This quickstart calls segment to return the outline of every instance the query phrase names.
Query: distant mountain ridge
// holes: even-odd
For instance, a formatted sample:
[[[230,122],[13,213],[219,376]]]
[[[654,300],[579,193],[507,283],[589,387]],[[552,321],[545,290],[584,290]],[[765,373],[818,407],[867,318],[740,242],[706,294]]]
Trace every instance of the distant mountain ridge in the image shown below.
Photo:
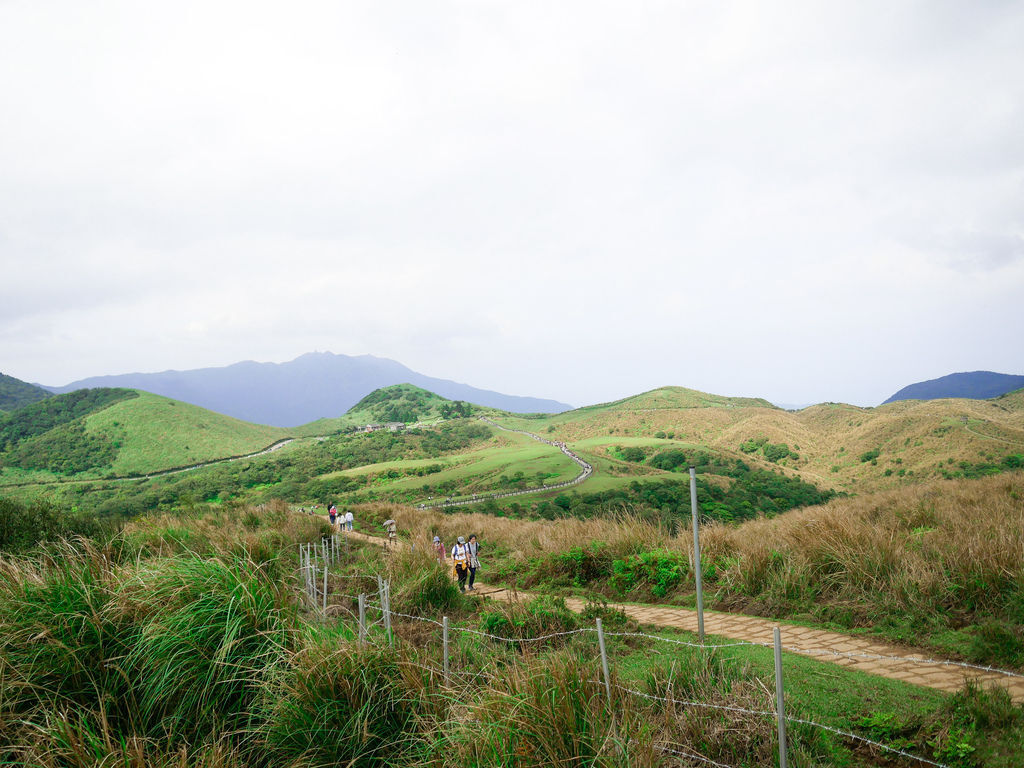
[[[420,374],[393,360],[368,355],[348,356],[326,352],[305,354],[287,363],[239,362],[230,366],[155,373],[134,373],[86,378],[64,386],[46,386],[51,392],[64,393],[83,388],[116,387],[139,389],[189,403],[252,423],[292,428],[319,419],[340,416],[371,392],[386,386],[409,383],[445,397],[517,413],[555,413],[567,410],[572,406],[554,400],[508,395]]]
[[[935,379],[916,383],[906,386],[885,400],[882,404],[903,400],[927,400],[949,398],[990,399],[1024,387],[1024,375],[1014,375],[983,371],[954,373]]]

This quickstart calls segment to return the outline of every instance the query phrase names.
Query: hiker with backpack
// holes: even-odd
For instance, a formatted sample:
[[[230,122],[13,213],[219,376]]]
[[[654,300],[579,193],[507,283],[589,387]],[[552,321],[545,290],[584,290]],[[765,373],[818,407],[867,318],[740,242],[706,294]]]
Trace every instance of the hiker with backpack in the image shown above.
[[[478,554],[480,545],[475,534],[472,534],[469,538],[467,545],[468,555],[467,567],[469,572],[468,581],[468,590],[475,590],[474,584],[476,572],[480,565]]]
[[[456,544],[451,551],[452,559],[454,564],[455,574],[459,584],[460,591],[464,592],[469,571],[469,549],[463,536],[459,536]]]
[[[446,550],[439,536],[433,536],[433,548],[434,554],[439,564],[443,565],[446,559]]]

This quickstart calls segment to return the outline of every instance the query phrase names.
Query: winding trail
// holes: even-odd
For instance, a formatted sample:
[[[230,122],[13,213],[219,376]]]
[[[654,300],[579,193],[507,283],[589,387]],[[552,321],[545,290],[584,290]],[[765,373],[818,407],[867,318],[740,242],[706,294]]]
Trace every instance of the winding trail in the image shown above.
[[[1024,443],[1021,442],[983,433],[972,428],[968,425],[964,423],[963,428],[965,431],[986,439],[998,441],[1012,445],[1019,446],[1024,446]]]
[[[705,633],[726,638],[772,646],[774,626],[781,627],[784,650],[878,676],[948,692],[958,691],[968,679],[1006,688],[1015,702],[1024,702],[1024,674],[973,665],[935,657],[929,651],[890,644],[862,635],[853,636],[740,614],[704,610]],[[619,609],[641,624],[675,628],[698,633],[697,611],[689,609],[647,604],[609,603],[609,607]],[[539,596],[535,593],[511,590],[478,582],[479,595],[492,599],[522,601]],[[581,598],[569,597],[564,600],[571,611],[582,612],[587,604]],[[383,538],[350,531],[350,536],[372,543],[383,544]]]
[[[248,454],[219,458],[182,467],[177,467],[146,474],[136,474],[106,477],[63,480],[40,481],[0,485],[0,490],[7,488],[58,485],[68,485],[84,483],[102,484],[108,482],[114,482],[130,480],[143,480],[186,472],[210,466],[262,456],[273,452],[296,440],[296,438],[286,438],[277,441],[266,448]]]
[[[419,509],[455,507],[481,503],[489,500],[549,492],[556,489],[568,487],[582,483],[594,473],[594,467],[569,449],[564,442],[550,441],[534,433],[523,430],[512,429],[501,425],[486,417],[480,416],[480,420],[499,430],[525,435],[537,441],[557,448],[579,466],[581,470],[577,476],[571,480],[555,484],[501,493],[474,494],[472,498],[455,500],[450,498],[440,502],[429,503],[425,502],[416,505]]]

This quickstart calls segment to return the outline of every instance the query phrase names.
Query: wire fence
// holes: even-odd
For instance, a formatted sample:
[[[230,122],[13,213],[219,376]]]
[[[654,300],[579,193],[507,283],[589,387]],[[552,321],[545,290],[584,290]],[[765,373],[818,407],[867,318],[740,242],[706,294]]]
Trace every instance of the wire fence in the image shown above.
[[[776,629],[776,643],[737,641],[721,643],[700,643],[638,631],[604,632],[599,618],[596,626],[523,637],[509,637],[465,626],[450,625],[446,615],[443,620],[396,611],[390,607],[390,581],[377,574],[330,574],[332,578],[343,578],[378,584],[378,598],[371,601],[366,593],[354,594],[339,590],[329,592],[336,598],[345,598],[359,603],[360,643],[378,642],[369,630],[381,626],[388,643],[394,643],[391,621],[393,617],[433,625],[443,630],[445,668],[437,668],[405,660],[401,663],[419,667],[448,681],[452,675],[449,665],[449,632],[461,633],[520,647],[581,635],[597,635],[605,671],[604,681],[587,681],[607,687],[610,705],[612,688],[622,694],[671,705],[727,712],[747,717],[769,717],[780,721],[780,737],[785,724],[795,724],[820,729],[858,744],[925,765],[944,768],[949,766],[891,745],[830,725],[785,714],[781,699],[782,685],[781,662],[777,661],[776,672],[780,698],[775,711],[658,696],[611,682],[603,638],[638,639],[708,651],[746,646],[777,649],[777,655],[783,650],[804,655],[879,661],[885,660],[912,664],[945,666],[1015,678],[1024,678],[1024,674],[994,667],[941,659],[842,651],[783,645]],[[299,581],[309,602],[327,615],[328,570],[332,563],[338,562],[341,550],[336,541],[324,541],[318,546],[309,542],[300,547]],[[720,768],[731,768],[694,752],[684,745],[654,745],[661,751]],[[498,679],[497,675],[481,671],[460,670],[457,674],[459,680]],[[780,738],[780,766],[785,766],[784,739]],[[370,622],[366,616],[367,609],[380,613],[380,618]]]

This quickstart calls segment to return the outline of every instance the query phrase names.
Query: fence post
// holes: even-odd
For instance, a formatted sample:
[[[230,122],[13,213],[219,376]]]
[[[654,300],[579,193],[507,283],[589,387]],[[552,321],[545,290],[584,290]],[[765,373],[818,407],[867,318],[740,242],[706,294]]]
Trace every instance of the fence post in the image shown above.
[[[449,683],[449,618],[444,615],[442,624],[443,630],[443,660],[444,682],[447,687]]]
[[[610,677],[603,628],[601,619],[597,618],[596,622],[604,679],[609,707],[611,706],[611,698]]]
[[[703,608],[702,573],[700,555],[698,509],[697,504],[696,481],[695,467],[689,466],[692,521],[694,544],[694,567],[696,587],[699,641],[703,643],[705,639]]]
[[[787,745],[784,702],[781,645],[780,629],[776,626],[774,630],[774,651],[776,686],[777,717],[779,748],[779,768],[787,768]]]
[[[323,615],[325,620],[327,616],[326,612],[327,606],[328,577],[328,564],[325,559],[324,566],[323,593]]]
[[[393,639],[390,605],[390,584],[389,580],[384,580],[385,610],[385,627],[389,645],[393,645]]]
[[[306,592],[310,602],[314,599],[312,582],[310,572],[310,568],[311,560],[308,542],[304,547],[304,565],[303,569]]]
[[[359,642],[361,647],[366,645],[366,593],[360,593],[358,597],[359,623]]]

